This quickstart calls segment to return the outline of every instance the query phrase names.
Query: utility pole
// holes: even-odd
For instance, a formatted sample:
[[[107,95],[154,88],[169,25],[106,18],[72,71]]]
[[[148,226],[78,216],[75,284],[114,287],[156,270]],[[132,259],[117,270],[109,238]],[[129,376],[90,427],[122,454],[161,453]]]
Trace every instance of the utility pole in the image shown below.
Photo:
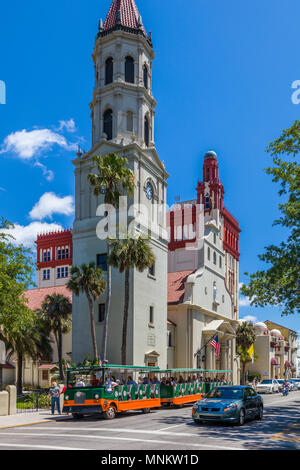
[[[0,341],[0,392],[2,391],[3,385],[3,369],[2,365],[6,363],[6,352],[5,343],[2,341]]]

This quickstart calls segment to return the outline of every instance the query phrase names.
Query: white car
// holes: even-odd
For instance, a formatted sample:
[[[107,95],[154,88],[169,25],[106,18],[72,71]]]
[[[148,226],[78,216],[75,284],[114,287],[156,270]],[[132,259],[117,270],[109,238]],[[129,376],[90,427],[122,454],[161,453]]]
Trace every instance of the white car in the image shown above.
[[[264,380],[263,380],[257,385],[256,390],[259,394],[264,393],[270,393],[279,392],[279,384],[277,380],[275,379],[266,379]]]
[[[291,382],[295,384],[296,385],[298,390],[300,390],[300,378],[295,378],[291,379]]]

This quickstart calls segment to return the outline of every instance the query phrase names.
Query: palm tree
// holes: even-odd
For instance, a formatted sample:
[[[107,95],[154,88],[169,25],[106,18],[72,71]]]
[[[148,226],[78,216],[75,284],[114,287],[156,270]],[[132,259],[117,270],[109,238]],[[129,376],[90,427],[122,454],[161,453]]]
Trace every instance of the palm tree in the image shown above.
[[[28,356],[33,360],[37,360],[41,358],[51,361],[52,359],[52,350],[51,341],[48,334],[47,329],[43,320],[37,316],[35,312],[32,312],[32,321],[25,326],[18,329],[10,329],[12,330],[3,329],[0,335],[0,339],[4,341],[6,345],[8,360],[12,355],[16,354],[17,358],[18,371],[17,376],[17,394],[21,396],[22,392],[23,362],[26,356]]]
[[[54,293],[46,296],[42,304],[41,310],[37,312],[44,318],[49,335],[51,332],[54,334],[56,342],[58,354],[59,370],[60,379],[64,380],[62,357],[62,351],[63,335],[71,331],[71,321],[72,305],[68,298],[60,294]]]
[[[99,266],[98,268],[93,261],[89,263],[81,265],[81,267],[73,266],[71,269],[71,277],[67,285],[68,288],[77,296],[79,296],[81,292],[85,294],[87,298],[89,307],[91,332],[94,355],[94,359],[98,359],[98,352],[95,329],[94,306],[94,302],[101,296],[105,289],[106,283],[103,277],[103,273]]]
[[[242,383],[245,384],[245,372],[246,364],[252,360],[249,355],[248,351],[254,343],[256,338],[256,334],[254,325],[245,321],[237,327],[236,335],[237,353],[240,358],[242,365]]]
[[[111,253],[108,262],[114,267],[119,268],[120,273],[125,272],[125,288],[124,309],[121,356],[122,364],[126,365],[127,336],[128,317],[130,294],[130,290],[129,281],[131,268],[136,268],[139,272],[143,272],[146,268],[150,268],[155,261],[155,257],[149,242],[149,240],[140,237],[136,239],[115,240],[111,242]]]
[[[110,153],[100,156],[95,156],[94,159],[98,173],[92,173],[88,175],[89,182],[94,189],[95,196],[99,196],[104,195],[104,203],[112,206],[115,208],[119,208],[119,199],[123,194],[132,195],[135,187],[134,174],[127,166],[129,161],[126,158],[120,157],[114,153]],[[108,323],[110,311],[111,297],[111,267],[108,263],[107,272],[107,285],[105,309],[103,335],[101,355],[104,360],[106,360],[108,331]],[[107,241],[107,256],[109,259],[110,253],[110,244],[108,239]]]

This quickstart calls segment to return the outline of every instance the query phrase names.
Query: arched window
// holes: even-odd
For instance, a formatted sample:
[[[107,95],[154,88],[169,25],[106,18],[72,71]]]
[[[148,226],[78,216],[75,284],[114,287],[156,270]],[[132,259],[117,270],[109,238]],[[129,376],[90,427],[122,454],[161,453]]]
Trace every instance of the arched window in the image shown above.
[[[210,197],[211,196],[207,195],[205,197],[205,210],[211,209],[210,208]]]
[[[149,121],[147,117],[145,117],[144,128],[144,136],[145,144],[148,148],[149,147],[150,139],[149,141],[150,137]]]
[[[103,118],[103,131],[107,136],[107,140],[112,140],[112,136],[113,118],[113,114],[111,109],[109,109],[104,113]]]
[[[133,132],[133,113],[130,111],[128,111],[127,114],[127,131],[132,132]]]
[[[132,57],[128,56],[127,56],[125,60],[125,81],[129,83],[134,83],[134,61]]]
[[[210,261],[210,248],[208,247],[207,253],[208,261]]]
[[[146,65],[144,65],[143,70],[143,76],[144,86],[147,90],[148,88],[148,69]]]
[[[216,266],[217,263],[217,259],[216,252],[214,252],[213,257],[213,262]]]
[[[111,57],[107,59],[105,63],[105,85],[109,84],[113,82],[113,61],[112,57]]]

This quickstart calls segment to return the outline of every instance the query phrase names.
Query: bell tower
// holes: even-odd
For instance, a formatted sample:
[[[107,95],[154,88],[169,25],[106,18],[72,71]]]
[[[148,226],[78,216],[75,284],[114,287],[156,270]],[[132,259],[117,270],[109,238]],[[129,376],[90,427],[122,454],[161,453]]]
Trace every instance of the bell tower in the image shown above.
[[[167,265],[168,243],[165,206],[168,174],[156,151],[154,140],[154,122],[156,102],[152,93],[152,66],[154,55],[151,33],[147,34],[134,0],[113,0],[105,21],[100,20],[93,53],[95,80],[92,99],[90,104],[92,123],[92,149],[87,153],[79,151],[74,161],[75,171],[75,217],[73,229],[73,264],[78,266],[93,261],[100,264],[104,272],[107,265],[107,243],[97,237],[96,228],[102,217],[97,210],[105,200],[103,196],[95,197],[87,176],[95,171],[93,157],[113,152],[127,158],[129,167],[136,177],[134,194],[128,198],[128,219],[138,233],[143,226],[141,213],[145,214],[151,225],[150,241],[156,260],[151,270],[140,273],[131,269],[129,316],[127,346],[127,364],[144,365],[155,364],[165,369],[167,364]],[[124,302],[124,275],[112,269],[112,294],[108,330],[108,345],[107,358],[111,363],[120,364]],[[91,336],[83,312],[88,311],[85,296],[74,296],[73,301],[73,361],[78,362],[92,352]],[[99,348],[102,340],[103,324],[101,313],[105,307],[105,292],[95,305],[96,336]]]
[[[134,0],[114,0],[104,23],[100,19],[93,57],[95,72],[95,87],[91,104],[92,126],[92,142],[93,146],[106,140],[122,145],[126,145],[135,142],[143,148],[148,148],[154,146],[154,119],[156,102],[152,94],[152,62],[154,58],[154,51],[152,45],[151,33],[147,34],[143,25],[142,20]]]
[[[203,168],[203,181],[198,183],[197,190],[198,197],[197,198],[197,204],[204,204],[204,211],[209,212],[214,209],[223,210],[224,200],[224,188],[222,184],[219,179],[219,171],[216,152],[210,151],[205,154]]]

